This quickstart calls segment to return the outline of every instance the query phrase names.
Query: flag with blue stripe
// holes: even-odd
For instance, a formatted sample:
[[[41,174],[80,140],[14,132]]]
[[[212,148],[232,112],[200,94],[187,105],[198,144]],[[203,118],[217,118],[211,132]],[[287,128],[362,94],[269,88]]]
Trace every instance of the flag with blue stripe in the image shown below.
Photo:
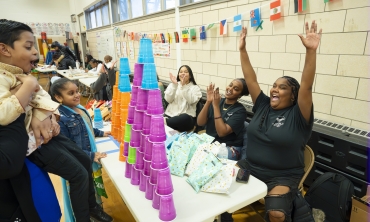
[[[233,31],[235,32],[240,31],[242,30],[242,26],[241,21],[242,17],[241,14],[237,14],[239,15],[234,16],[234,24]]]

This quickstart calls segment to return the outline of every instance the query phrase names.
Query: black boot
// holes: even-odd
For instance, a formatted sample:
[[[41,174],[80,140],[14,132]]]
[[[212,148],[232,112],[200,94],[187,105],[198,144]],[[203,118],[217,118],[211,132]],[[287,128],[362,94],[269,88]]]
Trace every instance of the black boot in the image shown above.
[[[94,208],[90,208],[90,216],[92,220],[92,221],[97,222],[112,222],[113,220],[113,218],[103,211],[102,207],[101,206],[97,204]]]

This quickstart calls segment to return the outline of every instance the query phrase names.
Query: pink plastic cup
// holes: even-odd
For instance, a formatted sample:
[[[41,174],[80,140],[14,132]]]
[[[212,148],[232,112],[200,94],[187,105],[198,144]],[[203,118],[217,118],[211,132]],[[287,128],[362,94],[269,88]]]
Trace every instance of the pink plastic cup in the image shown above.
[[[145,152],[145,140],[147,139],[148,135],[144,135],[142,131],[141,136],[141,138],[139,150],[141,152]]]
[[[140,145],[140,143],[141,131],[132,129],[131,132],[130,146],[135,147],[139,147]]]
[[[126,162],[125,171],[125,177],[127,178],[131,178],[131,174],[132,168],[133,165],[129,163],[126,161],[125,164]]]
[[[151,165],[150,178],[150,182],[153,184],[157,184],[158,180],[158,172],[163,169],[161,169],[157,170],[159,169],[154,169]]]
[[[145,176],[142,171],[140,174],[140,179],[139,190],[145,192],[146,190],[146,186],[147,180],[151,179],[150,178],[149,176]]]
[[[153,90],[149,90],[148,96],[147,113],[151,115],[161,115],[165,112],[164,111],[162,103],[162,97],[161,92],[159,89],[155,89]]]
[[[146,176],[150,176],[150,174],[151,168],[150,170],[151,161],[148,161],[144,159],[144,161],[143,174]]]
[[[153,193],[155,185],[155,184],[150,183],[150,179],[148,179],[146,185],[145,198],[149,200],[152,200],[153,198]]]
[[[153,193],[153,197],[152,206],[153,208],[159,210],[160,206],[160,195],[158,195],[158,194],[155,190],[157,189],[155,189]]]
[[[137,149],[136,156],[135,168],[139,170],[143,170],[144,164],[144,159],[143,161],[144,154],[145,153],[143,153],[138,150]]]
[[[136,63],[135,62],[134,71],[133,86],[141,86],[142,82],[143,74],[143,68],[144,64]]]
[[[132,86],[132,90],[131,95],[130,105],[135,106],[136,106],[137,102],[137,98],[138,92],[139,87],[137,86]]]
[[[148,90],[146,90],[139,88],[138,91],[136,107],[137,110],[141,111],[145,111],[147,110],[148,100]]]
[[[141,131],[143,126],[144,111],[140,111],[136,109],[135,112],[134,117],[134,121],[132,125],[132,129]]]
[[[152,147],[153,143],[149,141],[149,137],[147,137],[145,141],[144,148],[144,159],[148,161],[151,161],[152,159]]]
[[[171,221],[175,219],[176,217],[176,211],[172,194],[168,195],[160,196],[160,202],[159,215],[159,219],[163,221]]]
[[[160,143],[153,143],[152,146],[152,162],[151,167],[154,169],[164,169],[168,167],[168,163],[165,144],[166,143],[162,142]]]
[[[164,124],[164,120],[163,116],[159,115],[153,115],[151,118],[151,125],[149,139],[152,142],[163,142],[166,140],[166,136]]]
[[[158,172],[157,179],[157,183],[156,192],[160,195],[168,195],[172,193],[174,189],[173,188],[172,180],[170,170],[169,168],[165,168],[167,169],[159,170]]]
[[[124,142],[124,145],[123,156],[126,156],[127,158],[128,154],[129,146],[129,142]]]
[[[134,185],[139,185],[140,183],[140,177],[141,171],[135,168],[134,164],[132,168],[131,179],[131,184]]]
[[[129,124],[133,124],[134,122],[135,110],[135,106],[134,106],[130,103],[128,110],[127,123]]]
[[[146,111],[144,114],[143,122],[142,133],[146,135],[149,135],[150,133],[151,119],[151,115],[149,115]]]

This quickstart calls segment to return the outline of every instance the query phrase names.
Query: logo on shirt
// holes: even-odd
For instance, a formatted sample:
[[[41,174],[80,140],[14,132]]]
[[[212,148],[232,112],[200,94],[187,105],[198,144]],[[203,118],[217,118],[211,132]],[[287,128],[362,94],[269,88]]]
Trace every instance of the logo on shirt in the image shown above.
[[[283,116],[278,116],[275,121],[272,125],[276,127],[280,127],[280,126],[284,125],[285,119],[285,117]]]
[[[233,114],[233,112],[229,112],[225,114],[227,114],[227,117],[225,117],[225,121],[229,121],[228,120]]]

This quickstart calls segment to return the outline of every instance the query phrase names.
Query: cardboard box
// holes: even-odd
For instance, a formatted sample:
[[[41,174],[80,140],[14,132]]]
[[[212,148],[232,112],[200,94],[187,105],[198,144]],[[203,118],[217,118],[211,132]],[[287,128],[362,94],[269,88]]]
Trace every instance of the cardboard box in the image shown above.
[[[361,198],[362,199],[355,197],[352,200],[352,209],[351,213],[350,222],[368,222],[370,217],[370,186],[369,184],[367,191],[367,195]]]

